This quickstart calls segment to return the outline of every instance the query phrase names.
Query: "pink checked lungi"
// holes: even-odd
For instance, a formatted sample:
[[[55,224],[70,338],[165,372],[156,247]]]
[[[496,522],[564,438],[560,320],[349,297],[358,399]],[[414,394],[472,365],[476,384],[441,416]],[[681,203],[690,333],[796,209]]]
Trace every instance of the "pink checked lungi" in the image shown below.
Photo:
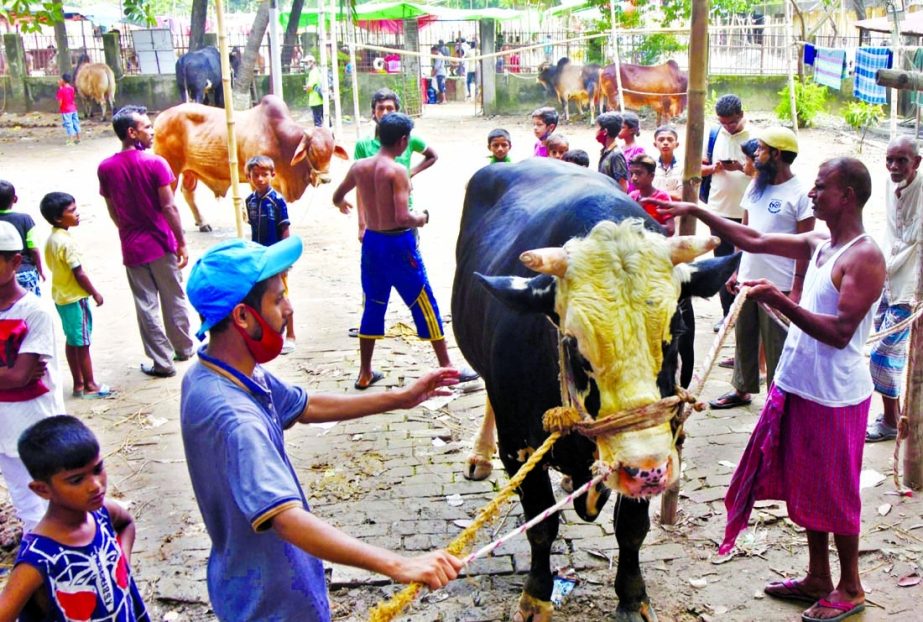
[[[859,481],[870,401],[870,397],[858,404],[844,407],[830,407],[815,403],[772,386],[759,419],[731,481],[725,500],[728,516],[724,539],[718,552],[725,555],[732,549],[739,533],[745,529],[755,501],[769,499],[786,501],[791,521],[809,530],[846,535],[858,535],[860,531],[861,507]]]

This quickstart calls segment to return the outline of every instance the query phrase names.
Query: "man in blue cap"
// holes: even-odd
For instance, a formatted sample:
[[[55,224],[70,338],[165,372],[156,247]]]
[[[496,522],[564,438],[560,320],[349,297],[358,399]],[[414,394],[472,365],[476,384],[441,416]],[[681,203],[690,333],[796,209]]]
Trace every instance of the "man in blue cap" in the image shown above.
[[[446,386],[458,383],[458,371],[446,368],[431,371],[407,388],[369,395],[310,395],[302,388],[285,383],[260,366],[280,355],[285,327],[293,312],[280,277],[302,254],[302,241],[294,236],[267,247],[241,240],[224,241],[209,249],[193,267],[187,286],[188,297],[203,320],[198,339],[209,333],[209,344],[200,350],[198,363],[188,370],[182,384],[181,427],[188,468],[198,504],[212,543],[207,572],[209,594],[215,613],[220,620],[295,620],[322,622],[331,620],[321,559],[381,573],[399,582],[420,581],[435,590],[456,577],[462,562],[442,550],[409,558],[354,539],[312,514],[284,446],[283,431],[295,424],[346,420],[395,409],[414,407],[431,396],[447,394]]]

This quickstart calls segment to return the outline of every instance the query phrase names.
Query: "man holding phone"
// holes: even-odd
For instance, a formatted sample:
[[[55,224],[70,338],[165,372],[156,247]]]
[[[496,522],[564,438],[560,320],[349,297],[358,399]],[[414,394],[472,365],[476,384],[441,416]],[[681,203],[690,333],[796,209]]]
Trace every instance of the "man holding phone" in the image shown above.
[[[737,223],[741,223],[744,212],[741,205],[744,194],[751,179],[743,170],[744,155],[741,146],[753,137],[746,123],[740,98],[733,94],[725,94],[716,101],[715,110],[718,121],[721,127],[714,143],[711,163],[702,166],[702,176],[711,175],[711,187],[707,205],[712,212]],[[716,257],[731,255],[734,251],[734,245],[712,229],[712,234],[721,238],[721,244],[713,251]],[[724,316],[726,316],[734,297],[727,291],[722,289],[720,296]]]

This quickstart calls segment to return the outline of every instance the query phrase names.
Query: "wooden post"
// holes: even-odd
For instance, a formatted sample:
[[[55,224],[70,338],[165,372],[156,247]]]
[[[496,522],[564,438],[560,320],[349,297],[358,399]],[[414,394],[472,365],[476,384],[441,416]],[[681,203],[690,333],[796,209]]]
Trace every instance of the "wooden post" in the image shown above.
[[[876,84],[894,89],[919,91],[923,90],[923,73],[896,69],[881,69],[876,72]]]
[[[690,36],[689,59],[688,114],[683,182],[683,200],[697,203],[701,172],[701,158],[704,135],[704,111],[707,80],[708,24],[709,0],[693,0]],[[663,493],[661,501],[661,524],[675,524],[677,516],[679,494],[682,475],[682,430],[680,430],[677,445],[678,462],[676,466],[678,473],[676,483]],[[695,234],[696,222],[695,218],[683,218],[678,229],[681,235]]]
[[[791,6],[789,2],[784,1],[786,26],[784,39],[785,43],[787,70],[788,74],[789,100],[791,114],[792,128],[797,137],[798,131],[798,127],[797,110],[795,88],[794,71],[792,64],[792,55],[793,37],[792,35],[793,23],[791,12]]]
[[[907,419],[907,436],[903,442],[905,450],[903,465],[904,470],[903,483],[907,487],[918,491],[923,490],[923,316],[912,322],[908,346],[908,364],[902,413]],[[923,300],[923,260],[919,265],[915,297],[918,304]]]
[[[243,200],[240,194],[239,167],[234,114],[233,95],[231,81],[231,72],[227,37],[224,19],[224,0],[215,0],[215,5],[223,91],[224,92],[227,132],[228,161],[231,185],[231,191],[237,235],[239,239],[243,237]]]

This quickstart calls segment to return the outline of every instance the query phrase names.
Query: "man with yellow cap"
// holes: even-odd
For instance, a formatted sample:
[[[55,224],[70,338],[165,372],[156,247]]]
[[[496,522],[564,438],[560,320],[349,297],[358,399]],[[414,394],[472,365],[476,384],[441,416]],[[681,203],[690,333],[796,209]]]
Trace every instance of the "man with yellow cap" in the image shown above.
[[[805,186],[790,168],[798,153],[797,138],[791,130],[778,126],[765,129],[757,135],[758,143],[755,159],[757,175],[742,198],[743,224],[763,234],[796,234],[813,230],[815,221]],[[713,409],[724,409],[750,404],[750,394],[760,392],[759,352],[761,344],[765,352],[767,372],[767,387],[771,385],[786,336],[785,331],[755,301],[747,300],[742,306],[735,328],[736,343],[732,384],[733,390],[709,402]],[[761,279],[767,279],[797,303],[800,299],[807,263],[773,255],[757,254],[744,251],[738,271],[728,282],[727,288],[736,295],[738,282]]]

